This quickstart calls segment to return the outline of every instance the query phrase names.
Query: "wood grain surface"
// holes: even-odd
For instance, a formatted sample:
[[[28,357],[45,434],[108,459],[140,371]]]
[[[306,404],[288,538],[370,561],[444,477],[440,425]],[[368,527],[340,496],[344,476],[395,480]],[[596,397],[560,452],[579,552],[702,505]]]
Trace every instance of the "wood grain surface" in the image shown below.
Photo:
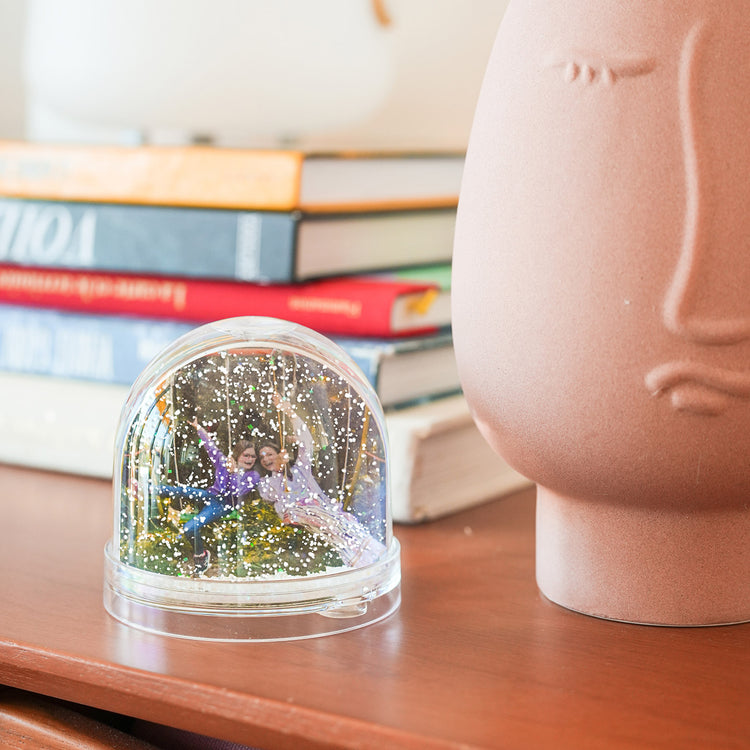
[[[534,492],[529,490],[429,524],[395,529],[402,546],[403,600],[400,611],[384,622],[345,634],[288,643],[209,643],[159,636],[132,629],[113,620],[102,608],[103,545],[112,532],[111,488],[107,482],[0,466],[0,684],[217,737],[266,748],[669,748],[750,748],[750,625],[697,629],[654,628],[598,620],[562,609],[541,597],[534,582]]]

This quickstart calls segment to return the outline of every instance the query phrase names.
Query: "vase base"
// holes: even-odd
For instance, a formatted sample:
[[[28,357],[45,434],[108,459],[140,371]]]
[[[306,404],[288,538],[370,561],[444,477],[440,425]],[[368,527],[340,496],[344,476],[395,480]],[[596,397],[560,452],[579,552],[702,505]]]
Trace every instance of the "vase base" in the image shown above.
[[[750,623],[750,618],[727,621],[705,622],[662,622],[628,619],[595,613],[577,609],[564,603],[556,601],[549,596],[545,592],[539,584],[540,591],[545,598],[553,604],[574,613],[597,619],[626,624],[653,627],[686,628],[703,628],[720,627],[745,624]]]
[[[647,625],[689,627],[737,624],[750,621],[750,513],[747,509],[695,510],[670,510],[618,505],[572,499],[539,486],[537,501],[537,583],[543,594],[551,601],[573,611],[604,619]]]

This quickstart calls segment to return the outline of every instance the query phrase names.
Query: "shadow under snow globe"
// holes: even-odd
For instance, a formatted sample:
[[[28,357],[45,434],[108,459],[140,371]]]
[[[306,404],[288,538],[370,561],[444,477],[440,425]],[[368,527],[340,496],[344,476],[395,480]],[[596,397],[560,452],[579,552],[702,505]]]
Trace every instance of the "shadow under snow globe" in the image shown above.
[[[387,444],[382,410],[369,382],[345,352],[329,340],[305,327],[270,318],[244,317],[207,324],[181,337],[154,359],[134,384],[122,413],[116,442],[114,491],[115,532],[105,551],[105,607],[113,617],[138,628],[177,636],[224,640],[275,640],[310,637],[349,630],[383,619],[397,609],[400,599],[400,553],[390,516]]]

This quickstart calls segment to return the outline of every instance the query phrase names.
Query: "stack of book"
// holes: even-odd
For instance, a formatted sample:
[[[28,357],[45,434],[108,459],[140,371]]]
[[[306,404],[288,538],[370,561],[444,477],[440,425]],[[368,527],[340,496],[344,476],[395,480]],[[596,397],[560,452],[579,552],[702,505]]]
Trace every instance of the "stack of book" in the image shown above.
[[[373,384],[386,411],[393,458],[394,519],[405,522],[426,519],[486,499],[525,482],[492,453],[473,426],[459,387],[450,331],[450,261],[462,159],[460,155],[305,154],[301,152],[218,148],[207,146],[159,147],[70,146],[0,141],[0,418],[4,427],[0,441],[0,460],[98,476],[111,476],[114,429],[129,386],[151,358],[173,340],[202,322],[243,315],[275,316],[305,325],[333,338],[356,360]],[[432,459],[453,463],[469,452],[481,459],[471,483],[452,486]],[[429,487],[429,477],[440,477],[440,485]]]

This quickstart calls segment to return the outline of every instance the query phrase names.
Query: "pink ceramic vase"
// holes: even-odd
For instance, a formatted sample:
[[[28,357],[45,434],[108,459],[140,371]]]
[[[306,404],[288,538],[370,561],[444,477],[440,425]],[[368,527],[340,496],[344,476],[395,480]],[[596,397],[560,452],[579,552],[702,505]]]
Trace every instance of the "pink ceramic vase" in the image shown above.
[[[511,0],[492,53],[475,116],[460,201],[454,260],[454,336],[462,381],[478,425],[487,439],[513,466],[537,482],[537,581],[544,595],[559,604],[589,614],[643,624],[700,625],[750,621],[750,96],[750,15],[745,0],[637,1]]]

